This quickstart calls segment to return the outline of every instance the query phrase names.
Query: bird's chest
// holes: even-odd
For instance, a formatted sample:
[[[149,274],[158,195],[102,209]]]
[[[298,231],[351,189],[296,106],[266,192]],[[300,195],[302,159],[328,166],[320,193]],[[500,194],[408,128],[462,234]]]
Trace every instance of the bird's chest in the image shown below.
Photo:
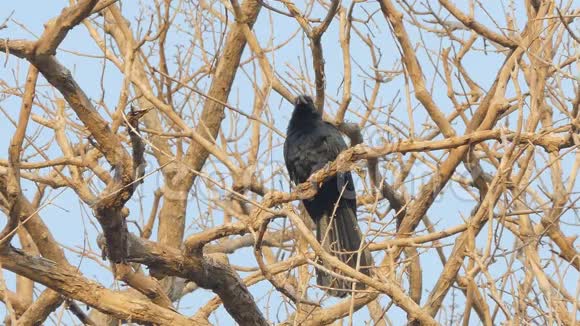
[[[291,146],[294,147],[294,151],[299,152],[309,151],[310,152],[317,152],[324,151],[324,148],[327,146],[326,141],[327,136],[319,133],[299,133],[294,137],[292,143],[291,141]]]
[[[311,174],[322,167],[327,163],[335,158],[335,157],[329,147],[326,135],[304,133],[305,134],[294,135],[293,139],[289,142],[286,159],[291,162],[296,172],[296,177],[299,183],[306,181]]]

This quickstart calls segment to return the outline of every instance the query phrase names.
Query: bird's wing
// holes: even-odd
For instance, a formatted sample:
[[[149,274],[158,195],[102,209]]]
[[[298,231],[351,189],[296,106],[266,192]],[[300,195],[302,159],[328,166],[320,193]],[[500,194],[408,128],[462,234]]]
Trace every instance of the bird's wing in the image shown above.
[[[340,131],[332,124],[325,122],[326,137],[324,139],[324,148],[325,155],[323,155],[326,160],[325,164],[329,162],[334,161],[341,152],[347,149],[347,146]],[[354,207],[356,207],[356,192],[351,172],[339,172],[336,176],[336,189],[340,195],[340,197],[348,201],[353,200]]]
[[[339,154],[347,148],[347,146],[340,131],[334,126],[328,122],[324,122],[324,124],[320,128],[320,143],[317,149],[317,158],[318,160],[317,165],[313,166],[313,170],[310,172],[312,173],[319,169],[328,163],[333,161],[337,158]]]
[[[312,166],[316,164],[319,158],[318,149],[319,145],[316,145],[315,140],[309,134],[308,136],[302,135],[289,135],[286,140],[284,148],[284,157],[286,165],[291,181],[297,184],[304,182],[307,180],[311,173]]]

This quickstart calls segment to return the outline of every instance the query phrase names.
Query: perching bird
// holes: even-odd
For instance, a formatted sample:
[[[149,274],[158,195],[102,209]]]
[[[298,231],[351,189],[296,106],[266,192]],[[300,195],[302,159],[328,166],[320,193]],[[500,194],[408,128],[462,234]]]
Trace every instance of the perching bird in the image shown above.
[[[361,233],[358,226],[356,211],[356,195],[351,172],[338,174],[325,180],[314,197],[303,201],[305,207],[311,218],[316,224],[316,230],[317,238],[325,250],[329,252],[351,267],[356,268],[360,251],[359,271],[369,275],[369,267],[372,262],[367,250],[361,250]],[[287,136],[284,146],[284,157],[291,181],[297,184],[307,181],[310,175],[336,159],[340,152],[348,148],[339,130],[333,125],[322,120],[321,114],[316,110],[312,98],[306,95],[299,95],[295,101],[295,107],[287,131]],[[326,290],[332,296],[343,297],[352,292],[352,283],[343,279],[331,275],[321,269],[317,269],[317,284]],[[365,289],[365,283],[357,283],[356,289]],[[326,269],[339,273],[333,268],[325,265]]]

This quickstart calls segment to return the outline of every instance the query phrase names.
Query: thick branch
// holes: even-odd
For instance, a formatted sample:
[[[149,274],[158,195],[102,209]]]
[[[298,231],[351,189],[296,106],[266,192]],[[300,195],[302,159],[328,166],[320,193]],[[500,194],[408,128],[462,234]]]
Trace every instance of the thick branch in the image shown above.
[[[99,310],[121,319],[143,322],[151,322],[163,325],[210,325],[206,320],[190,320],[171,310],[159,306],[149,301],[137,298],[125,293],[112,291],[79,275],[76,271],[61,267],[51,261],[42,258],[30,257],[15,249],[7,249],[0,256],[0,261],[6,269],[40,283],[68,297],[85,303]]]
[[[165,275],[176,276],[193,281],[199,286],[211,290],[221,298],[227,311],[241,325],[268,325],[248,289],[233,270],[227,265],[207,257],[201,257],[199,253],[184,255],[176,249],[156,244],[130,235],[129,240],[130,245],[127,260],[131,262],[137,262],[148,266],[154,272],[159,272]]]
[[[37,42],[35,48],[35,55],[41,56],[48,55],[54,55],[58,46],[64,39],[70,30],[80,23],[84,19],[90,15],[92,10],[99,1],[100,0],[82,0],[72,6],[64,9],[58,17],[48,22],[44,31],[40,38]]]

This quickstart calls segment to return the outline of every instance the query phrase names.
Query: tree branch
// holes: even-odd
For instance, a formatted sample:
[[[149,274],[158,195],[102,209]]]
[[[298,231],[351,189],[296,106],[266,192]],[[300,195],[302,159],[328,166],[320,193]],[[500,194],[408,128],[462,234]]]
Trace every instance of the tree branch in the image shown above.
[[[15,249],[8,249],[0,254],[0,261],[4,267],[13,272],[22,275],[42,284],[72,299],[83,302],[99,310],[110,314],[120,319],[142,322],[152,322],[163,325],[190,325],[194,323],[198,325],[210,325],[206,320],[190,320],[171,310],[160,307],[151,302],[131,296],[125,293],[112,291],[79,275],[76,271],[61,267],[52,261],[41,258],[30,257]]]

